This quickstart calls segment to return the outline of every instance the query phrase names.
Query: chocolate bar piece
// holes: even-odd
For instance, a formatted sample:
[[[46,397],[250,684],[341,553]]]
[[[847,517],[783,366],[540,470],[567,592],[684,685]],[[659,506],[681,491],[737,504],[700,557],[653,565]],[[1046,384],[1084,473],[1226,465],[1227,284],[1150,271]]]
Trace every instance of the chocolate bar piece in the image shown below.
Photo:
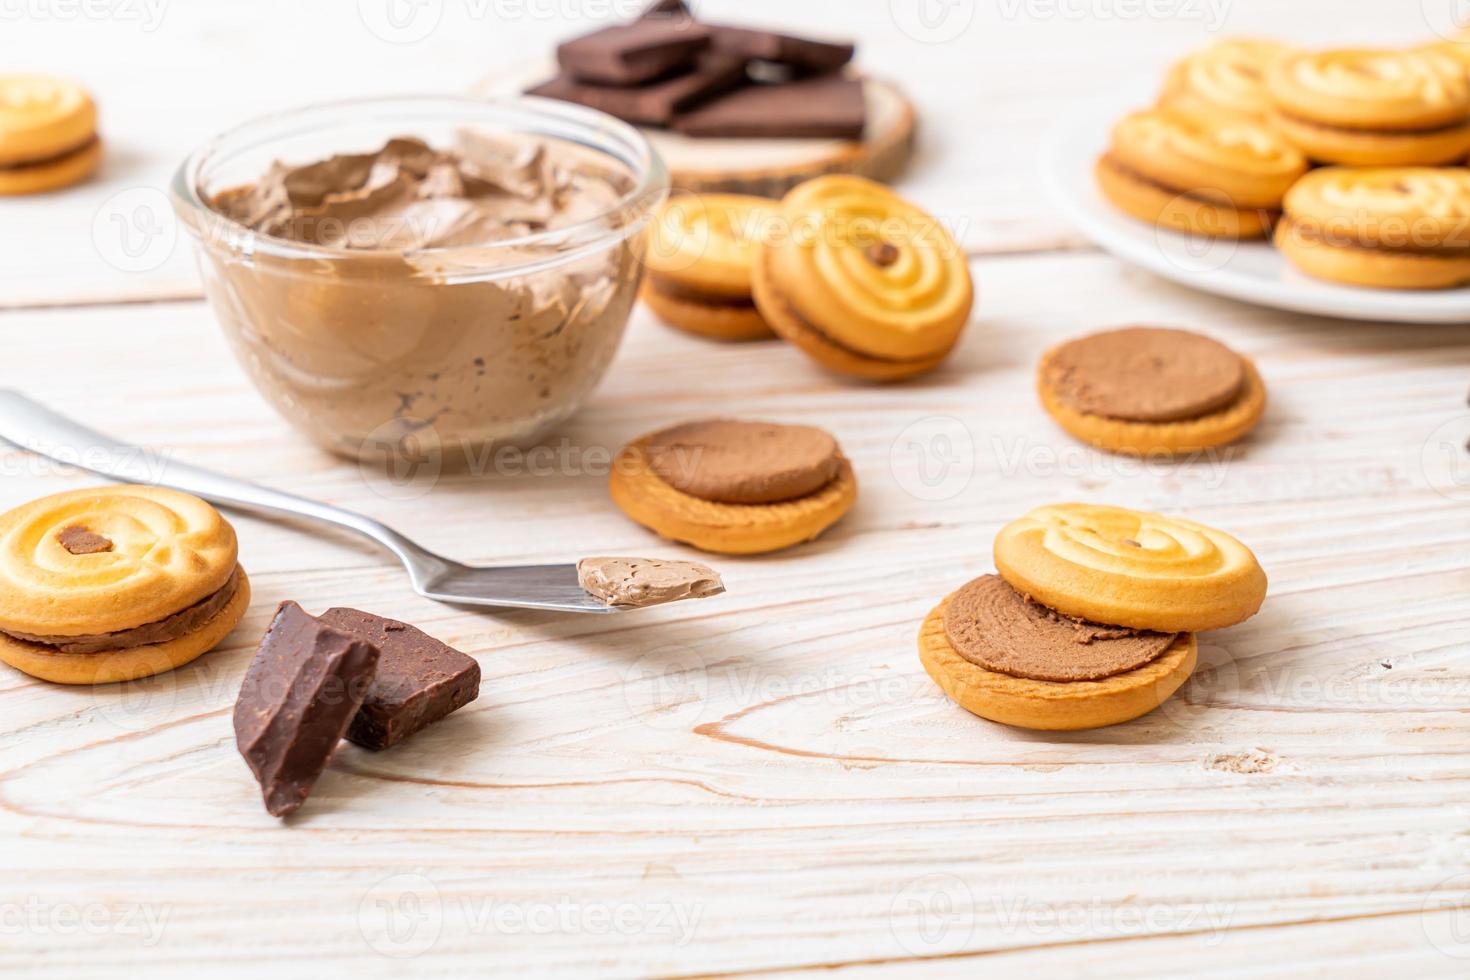
[[[643,86],[625,87],[608,87],[584,84],[565,74],[528,90],[529,94],[580,104],[605,112],[636,125],[668,126],[677,113],[737,87],[746,81],[745,60],[714,52],[704,52],[699,58],[696,68],[689,72]]]
[[[810,138],[860,139],[866,125],[866,107],[861,80],[837,74],[790,82],[758,85],[737,90],[675,117],[673,128],[678,132],[695,137]]]
[[[482,673],[478,662],[412,626],[366,612],[348,608],[332,608],[320,617],[323,623],[375,645],[381,653],[373,681],[345,736],[352,742],[371,750],[387,749],[477,698]]]
[[[788,68],[798,74],[821,74],[835,71],[850,62],[855,52],[854,44],[817,41],[773,32],[726,26],[711,26],[712,45],[715,50],[748,60],[755,60],[774,63]]]
[[[692,19],[693,15],[691,10],[683,0],[655,0],[640,14],[638,19]]]
[[[248,669],[234,709],[236,744],[261,786],[266,810],[274,816],[288,815],[303,804],[357,712],[371,684],[380,654],[373,642],[335,629],[304,612],[295,602],[282,602]]]
[[[562,70],[580,81],[616,85],[639,85],[692,66],[696,55],[710,44],[710,30],[687,19],[651,19],[637,20],[629,24],[612,26],[561,44],[556,53]]]

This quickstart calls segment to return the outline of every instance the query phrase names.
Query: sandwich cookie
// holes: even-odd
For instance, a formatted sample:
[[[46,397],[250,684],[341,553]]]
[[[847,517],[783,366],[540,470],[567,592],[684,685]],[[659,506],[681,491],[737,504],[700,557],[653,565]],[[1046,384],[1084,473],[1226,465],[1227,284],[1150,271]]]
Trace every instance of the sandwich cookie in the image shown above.
[[[1414,50],[1347,49],[1289,54],[1274,62],[1267,72],[1267,83],[1274,105],[1270,123],[1315,162],[1370,167],[1444,164],[1463,161],[1470,152],[1470,74],[1463,63],[1441,51],[1421,48]]]
[[[218,645],[243,617],[250,600],[249,581],[238,563],[235,530],[207,503],[186,494],[154,487],[116,486],[61,493],[26,504],[0,516],[0,660],[32,676],[63,684],[109,683],[151,676],[186,664]]]
[[[852,467],[830,434],[812,427],[729,420],[708,420],[679,425],[644,436],[625,447],[614,461],[609,483],[612,499],[627,516],[664,537],[713,553],[748,554],[771,552],[816,538],[849,511],[856,498],[857,486]]]
[[[838,373],[873,380],[898,380],[931,371],[941,363],[957,341],[968,320],[975,296],[966,256],[938,221],[877,183],[854,176],[829,176],[810,181],[791,191],[781,202],[781,217],[788,233],[760,244],[753,273],[753,293],[758,309],[776,333],[824,366]]]
[[[1141,456],[1190,454],[1237,441],[1255,427],[1265,411],[1266,389],[1252,362],[1211,338],[1184,330],[1143,327],[1131,327],[1092,334],[1057,346],[1042,356],[1036,385],[1044,408],[1067,432],[1085,443],[1112,452]]]
[[[751,270],[758,240],[774,228],[775,202],[742,194],[680,195],[665,202],[653,220],[645,263],[647,272],[640,296],[662,320],[677,328],[712,339],[736,341],[766,339],[775,336],[758,311],[751,294]]]
[[[1258,239],[1266,236],[1279,212],[1284,194],[1308,169],[1308,161],[1291,144],[1262,123],[1243,116],[1224,114],[1209,116],[1168,109],[1151,109],[1131,114],[1114,126],[1110,150],[1098,160],[1094,171],[1103,195],[1116,207],[1135,218],[1167,229],[1213,238]]]
[[[946,694],[970,712],[1001,723],[1042,730],[1073,730],[1100,727],[1137,718],[1161,704],[1187,680],[1197,661],[1196,631],[1233,625],[1255,614],[1264,599],[1267,579],[1251,552],[1229,535],[1191,522],[1112,507],[1066,504],[1039,508],[1002,529],[993,546],[998,575],[980,576],[944,599],[927,617],[918,636],[921,663]]]
[[[1290,47],[1271,40],[1246,38],[1226,38],[1177,62],[1169,72],[1159,102],[1160,107],[1201,114],[1228,113],[1264,120],[1273,108],[1265,83],[1266,69],[1277,59],[1291,51]]]
[[[96,107],[87,92],[70,80],[34,75],[0,75],[0,195],[19,195],[51,191],[80,182],[96,169],[101,159],[101,145],[96,132]]]
[[[1314,277],[1351,285],[1393,289],[1443,289],[1470,284],[1470,170],[1463,168],[1325,168],[1313,172],[1296,185],[1286,197],[1286,218],[1277,230],[1276,245],[1297,268]]]

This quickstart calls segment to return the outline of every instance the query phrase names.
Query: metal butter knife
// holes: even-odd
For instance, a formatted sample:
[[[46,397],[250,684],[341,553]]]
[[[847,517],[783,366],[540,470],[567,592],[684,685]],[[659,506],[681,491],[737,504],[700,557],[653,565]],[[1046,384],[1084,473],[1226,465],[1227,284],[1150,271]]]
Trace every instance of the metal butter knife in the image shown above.
[[[363,515],[167,459],[82,426],[12,390],[0,389],[0,439],[20,449],[121,482],[157,485],[186,492],[224,507],[263,515],[302,518],[355,532],[393,553],[403,564],[417,593],[430,599],[448,603],[600,614],[619,612],[632,607],[606,605],[580,587],[575,563],[489,567],[466,566],[433,553],[390,528]]]

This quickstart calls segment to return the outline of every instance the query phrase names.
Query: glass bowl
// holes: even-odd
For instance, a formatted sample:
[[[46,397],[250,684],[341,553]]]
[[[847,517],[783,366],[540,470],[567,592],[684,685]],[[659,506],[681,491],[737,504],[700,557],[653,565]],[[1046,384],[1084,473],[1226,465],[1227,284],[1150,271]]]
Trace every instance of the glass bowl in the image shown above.
[[[448,97],[403,97],[317,105],[247,123],[212,139],[187,158],[173,178],[174,209],[195,240],[206,295],[240,363],[266,400],[299,430],[332,452],[352,458],[433,459],[448,467],[472,466],[499,445],[526,445],[578,409],[602,378],[619,346],[641,279],[642,230],[669,190],[663,162],[636,129],[595,110],[530,97],[490,101]],[[216,194],[258,181],[276,161],[301,165],[339,154],[372,152],[400,135],[418,137],[437,150],[478,139],[521,148],[544,144],[576,164],[569,169],[615,180],[614,205],[569,223],[486,243],[420,248],[348,248],[305,243],[256,232],[210,207]]]

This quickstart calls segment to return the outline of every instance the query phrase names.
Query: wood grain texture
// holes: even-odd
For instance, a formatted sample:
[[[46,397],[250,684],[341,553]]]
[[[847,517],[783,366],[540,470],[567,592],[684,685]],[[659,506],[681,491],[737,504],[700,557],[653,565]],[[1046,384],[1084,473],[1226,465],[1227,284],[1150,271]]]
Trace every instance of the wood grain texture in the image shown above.
[[[1351,970],[1454,976],[1462,963],[1438,951],[1456,912],[1421,913],[1445,896],[1463,905],[1470,668],[1464,664],[1470,532],[1443,435],[1464,423],[1470,344],[1459,330],[1337,323],[1263,312],[1190,294],[1095,255],[980,261],[981,310],[953,361],[928,381],[880,389],[837,382],[779,343],[721,347],[663,329],[640,310],[610,380],[532,471],[445,478],[426,497],[383,486],[305,445],[250,392],[200,303],[0,315],[11,375],[58,408],[179,457],[370,513],[435,547],[475,561],[567,560],[583,552],[680,554],[617,515],[603,492],[606,452],[649,428],[710,412],[820,424],[837,433],[862,482],[858,509],[820,541],[774,558],[720,560],[729,595],[617,620],[464,612],[414,598],[387,559],[353,544],[241,517],[242,557],[259,593],[250,616],[225,647],[181,672],[119,688],[67,690],[0,673],[0,894],[25,896],[43,924],[7,932],[0,969],[86,976],[131,969],[161,976],[257,970],[266,936],[288,975],[348,967],[369,974],[526,969],[550,975],[854,972],[1136,975],[1140,968],[1295,976]],[[1242,627],[1202,637],[1201,669],[1172,702],[1133,724],[1074,736],[1024,733],[985,723],[950,704],[924,676],[913,649],[916,626],[938,596],[990,566],[989,543],[998,526],[1037,503],[1074,497],[1180,512],[1232,531],[1255,548],[1272,579],[1266,609]],[[283,826],[265,815],[230,735],[229,712],[243,669],[276,601],[290,596],[312,609],[347,603],[411,621],[478,657],[486,675],[480,700],[389,754],[344,747],[302,814]],[[1043,417],[1030,388],[1035,355],[1061,337],[1119,321],[1179,324],[1209,331],[1257,360],[1274,399],[1260,432],[1228,458],[1146,467],[1083,450]],[[14,453],[1,457],[0,506],[87,481]],[[66,908],[107,909],[106,929],[59,934]],[[76,367],[66,386],[36,383],[70,354]]]
[[[896,388],[845,384],[778,343],[720,347],[660,327],[640,308],[607,384],[542,454],[506,458],[483,475],[390,483],[309,447],[251,391],[194,288],[183,242],[156,267],[130,273],[109,263],[90,232],[101,205],[121,190],[161,191],[185,150],[232,121],[307,101],[386,91],[461,91],[495,65],[585,27],[567,20],[445,0],[442,25],[424,43],[384,43],[338,5],[223,2],[170,6],[153,32],[121,19],[4,23],[34,66],[70,66],[98,91],[113,157],[100,182],[71,193],[0,206],[0,381],[119,436],[179,458],[374,515],[438,550],[475,562],[569,560],[587,552],[692,555],[657,541],[612,509],[604,489],[607,460],[628,439],[676,420],[718,414],[818,424],[837,434],[862,486],[857,509],[818,542],[768,559],[720,559],[727,596],[603,621],[528,613],[479,614],[419,600],[386,557],[352,540],[236,517],[256,602],[224,647],[175,674],[97,691],[55,688],[0,667],[0,972],[7,976],[433,976],[449,974],[875,976],[1464,976],[1470,883],[1470,765],[1463,750],[1470,707],[1469,337],[1464,330],[1348,323],[1263,311],[1191,293],[1086,250],[1041,197],[1034,160],[1044,132],[1085,93],[1162,64],[1208,35],[1199,19],[1107,17],[1080,5],[976,4],[972,25],[954,42],[925,45],[895,29],[887,0],[707,2],[706,13],[858,35],[869,64],[898,74],[925,111],[922,152],[903,189],[943,217],[963,220],[980,291],[976,317],[954,358],[936,375]],[[1068,735],[1015,732],[965,714],[928,682],[913,648],[919,622],[935,600],[990,565],[994,531],[1035,504],[1067,498],[1111,502],[1183,514],[1229,530],[1256,549],[1272,581],[1263,613],[1239,628],[1203,636],[1197,675],[1162,709],[1125,727]],[[346,603],[407,620],[478,658],[486,678],[479,701],[387,754],[344,746],[304,810],[284,825],[268,817],[232,738],[229,713],[245,666],[276,602],[287,597],[315,610]],[[1237,451],[1171,466],[1114,459],[1077,445],[1044,417],[1032,391],[1032,366],[1045,347],[1086,330],[1128,322],[1206,330],[1255,359],[1272,395],[1264,425]],[[1224,29],[1330,41],[1406,41],[1425,33],[1418,11],[1370,0],[1235,0]],[[0,509],[92,479],[18,453],[0,452]]]

